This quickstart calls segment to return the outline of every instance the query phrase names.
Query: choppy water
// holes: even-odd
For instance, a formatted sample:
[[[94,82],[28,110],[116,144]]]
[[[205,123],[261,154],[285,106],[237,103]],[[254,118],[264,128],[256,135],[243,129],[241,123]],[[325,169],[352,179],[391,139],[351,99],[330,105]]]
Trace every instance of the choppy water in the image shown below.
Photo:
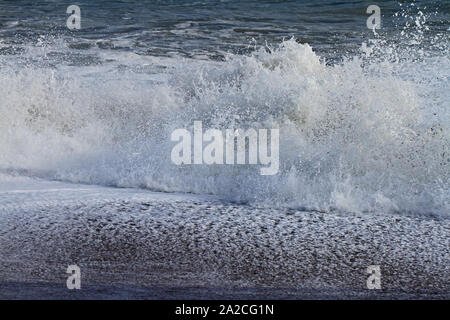
[[[0,170],[74,182],[133,187],[172,192],[210,193],[258,205],[289,206],[320,210],[417,212],[449,215],[449,201],[450,57],[449,53],[450,5],[448,1],[418,1],[414,2],[372,1],[80,1],[82,30],[72,31],[65,28],[67,3],[59,1],[0,1]],[[194,120],[201,120],[212,128],[280,128],[280,173],[275,176],[260,176],[258,166],[174,166],[170,160],[171,147],[170,134],[175,128],[191,126]],[[366,7],[377,3],[382,9],[382,28],[375,34],[366,27]]]
[[[7,1],[1,0],[0,31],[3,47],[3,53],[18,53],[23,51],[23,45],[32,44],[42,44],[57,39],[64,39],[66,44],[77,50],[72,55],[89,56],[83,49],[96,48],[107,50],[131,51],[143,55],[223,58],[226,52],[247,53],[259,45],[278,43],[284,38],[295,37],[300,42],[309,44],[322,55],[329,57],[339,56],[342,52],[357,51],[363,41],[370,37],[371,31],[366,28],[366,20],[369,15],[364,12],[370,4],[380,5],[382,12],[383,34],[392,37],[408,22],[414,24],[417,13],[421,10],[426,14],[428,27],[431,34],[448,31],[450,4],[446,1],[347,1],[325,0],[311,1],[225,0],[195,1],[184,0],[160,1],[156,0],[100,1],[81,0],[74,3],[81,7],[82,29],[71,33],[66,27],[66,9],[72,2],[50,1],[31,1],[27,0]],[[99,60],[87,58],[83,63],[93,63]],[[68,61],[73,62],[73,57],[65,57]],[[401,15],[409,15],[408,19]]]

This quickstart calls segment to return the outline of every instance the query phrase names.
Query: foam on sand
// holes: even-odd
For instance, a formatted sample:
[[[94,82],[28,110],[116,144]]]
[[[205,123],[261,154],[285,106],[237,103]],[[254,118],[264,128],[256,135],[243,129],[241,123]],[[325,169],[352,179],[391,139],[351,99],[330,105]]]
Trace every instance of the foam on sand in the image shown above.
[[[448,219],[420,216],[337,214],[244,206],[205,197],[161,194],[135,189],[122,189],[33,181],[32,186],[20,178],[14,182],[15,187],[0,191],[0,202],[15,202],[12,206],[0,206],[0,280],[5,290],[0,290],[0,297],[87,298],[91,297],[114,298],[128,296],[138,298],[202,297],[255,298],[362,298],[367,297],[412,298],[448,298],[450,274],[449,238],[450,224]],[[65,286],[66,269],[69,264],[76,264],[82,269],[82,285],[87,291],[71,295],[57,286]],[[366,283],[367,278],[366,269],[370,265],[381,265],[383,291],[367,290]]]

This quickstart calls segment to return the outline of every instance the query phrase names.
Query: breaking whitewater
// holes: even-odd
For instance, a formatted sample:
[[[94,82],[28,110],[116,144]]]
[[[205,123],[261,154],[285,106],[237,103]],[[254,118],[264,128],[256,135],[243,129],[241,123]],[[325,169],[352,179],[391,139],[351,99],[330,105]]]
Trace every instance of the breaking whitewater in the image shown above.
[[[23,47],[21,55],[1,56],[0,83],[0,263],[1,297],[74,297],[64,289],[67,265],[79,264],[87,291],[75,297],[227,297],[274,298],[449,297],[449,182],[450,66],[448,34],[438,34],[426,40],[422,30],[390,41],[377,37],[361,46],[360,54],[330,64],[310,47],[291,38],[274,47],[263,47],[247,55],[226,54],[224,61],[136,55],[132,52],[106,51],[91,47],[87,58],[71,56],[71,50],[63,40],[53,39]],[[205,127],[221,129],[232,128],[279,129],[279,171],[275,176],[260,175],[258,165],[175,165],[171,160],[171,132],[182,127],[191,130],[194,121],[202,121]],[[383,291],[367,291],[365,270],[369,265],[381,265]],[[62,56],[69,60],[54,62]]]

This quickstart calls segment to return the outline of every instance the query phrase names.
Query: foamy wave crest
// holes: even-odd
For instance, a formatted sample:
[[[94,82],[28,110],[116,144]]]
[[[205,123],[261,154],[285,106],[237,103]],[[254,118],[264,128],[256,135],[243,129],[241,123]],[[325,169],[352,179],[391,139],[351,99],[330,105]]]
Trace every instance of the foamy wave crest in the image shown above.
[[[3,63],[0,72],[0,168],[59,180],[126,187],[140,187],[169,192],[209,193],[259,205],[290,206],[316,210],[417,212],[449,215],[449,86],[450,66],[449,55],[444,52],[404,58],[392,55],[388,45],[375,42],[363,45],[361,55],[331,66],[314,53],[309,45],[289,40],[274,48],[263,48],[247,56],[229,55],[225,61],[186,60],[181,58],[161,59],[125,53],[115,57],[115,62],[80,67]],[[206,128],[280,128],[280,172],[274,176],[260,176],[258,166],[244,165],[194,165],[176,166],[169,160],[174,143],[170,141],[170,133],[177,128],[191,128],[194,120],[201,120]],[[439,43],[448,52],[448,43]]]

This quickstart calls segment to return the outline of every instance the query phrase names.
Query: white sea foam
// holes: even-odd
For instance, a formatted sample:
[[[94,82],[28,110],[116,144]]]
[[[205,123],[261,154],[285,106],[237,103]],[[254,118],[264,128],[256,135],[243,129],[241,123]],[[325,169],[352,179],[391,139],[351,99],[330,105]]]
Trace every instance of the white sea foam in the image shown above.
[[[329,66],[307,45],[289,39],[276,48],[263,48],[250,55],[228,55],[225,62],[167,58],[142,57],[131,53],[114,53],[109,62],[85,67],[62,65],[57,67],[40,63],[2,61],[0,72],[0,169],[72,182],[131,187],[143,187],[158,191],[214,194],[259,205],[290,206],[321,210],[418,212],[449,215],[449,87],[450,67],[448,41],[436,42],[437,50],[429,51],[418,46],[406,50],[380,40],[362,45],[362,54]],[[172,145],[170,134],[176,128],[189,128],[196,119],[211,128],[280,128],[280,172],[275,176],[260,176],[257,167],[245,165],[224,165],[176,166],[170,160]],[[34,50],[30,56],[35,59],[38,54]]]

